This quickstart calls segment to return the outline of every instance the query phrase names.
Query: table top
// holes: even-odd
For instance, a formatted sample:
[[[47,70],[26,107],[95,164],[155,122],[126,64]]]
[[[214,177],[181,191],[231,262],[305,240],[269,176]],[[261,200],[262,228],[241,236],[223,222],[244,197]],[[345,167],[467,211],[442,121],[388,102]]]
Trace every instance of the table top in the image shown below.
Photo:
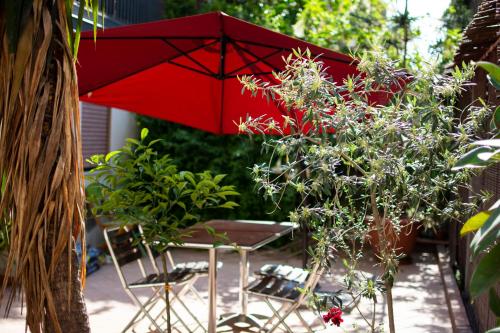
[[[291,232],[296,226],[290,222],[283,222],[244,220],[211,220],[204,223],[195,225],[185,230],[190,234],[183,238],[184,244],[180,245],[181,247],[205,249],[212,248],[215,241],[224,243],[216,248],[220,249],[232,249],[236,246],[244,250],[253,251],[273,241],[278,238]],[[206,226],[213,228],[216,233],[225,233],[228,240],[224,240],[219,238],[215,238],[207,232]]]

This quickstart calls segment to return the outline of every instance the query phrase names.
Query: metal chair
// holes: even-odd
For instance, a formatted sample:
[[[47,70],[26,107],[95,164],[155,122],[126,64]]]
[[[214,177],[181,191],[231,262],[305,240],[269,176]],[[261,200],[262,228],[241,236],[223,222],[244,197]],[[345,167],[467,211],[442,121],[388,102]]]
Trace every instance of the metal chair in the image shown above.
[[[298,317],[302,325],[306,328],[309,333],[313,332],[310,326],[300,313],[299,308],[307,303],[307,293],[302,293],[299,289],[306,289],[314,292],[316,297],[331,297],[336,292],[324,291],[320,289],[318,283],[320,278],[323,273],[323,269],[320,269],[314,274],[307,270],[286,265],[264,265],[259,271],[255,272],[258,278],[244,290],[246,293],[263,299],[273,313],[273,314],[261,328],[262,332],[270,333],[274,331],[281,325],[289,333],[293,333],[292,329],[285,323],[286,318],[293,313]],[[281,307],[277,309],[272,305],[271,299],[282,303]],[[319,313],[318,314],[321,324],[326,327]],[[270,329],[266,329],[267,325],[272,325]],[[274,325],[273,322],[276,319],[278,320]]]
[[[209,263],[206,261],[200,261],[184,262],[176,263],[173,258],[171,252],[167,250],[166,253],[168,261],[173,269],[174,271],[179,270],[183,272],[189,273],[194,275],[194,281],[187,286],[186,292],[189,291],[202,303],[205,305],[208,303],[203,299],[194,285],[198,278],[203,277],[208,277]],[[223,262],[217,261],[217,270],[223,266]]]
[[[158,322],[159,318],[163,316],[163,311],[155,317],[150,313],[154,306],[161,300],[165,301],[164,287],[165,277],[159,270],[150,248],[143,242],[142,231],[138,225],[130,228],[108,228],[104,230],[104,237],[117,272],[122,286],[127,294],[140,309],[122,331],[125,332],[144,318],[147,317],[151,323],[152,327],[156,328],[159,332],[164,332]],[[181,286],[181,289],[177,293],[172,290],[169,292],[171,299],[171,304],[178,302],[191,317],[193,318],[197,325],[195,329],[199,327],[206,333],[206,330],[197,318],[184,303],[181,298],[189,291],[193,292],[200,300],[201,298],[193,286],[199,276],[203,275],[205,271],[205,267],[200,263],[188,263],[186,264],[173,266],[172,270],[168,273],[168,282],[172,287]],[[143,278],[132,282],[128,281],[122,269],[124,265],[134,262],[134,260],[138,265]],[[142,303],[134,292],[145,288],[151,288],[153,293],[147,301]],[[171,312],[184,327],[190,332],[190,328],[176,310],[171,305]],[[143,261],[145,258],[149,258],[149,265],[145,265]],[[173,264],[172,256],[168,253],[169,261]],[[146,266],[150,266],[149,273],[146,269]]]

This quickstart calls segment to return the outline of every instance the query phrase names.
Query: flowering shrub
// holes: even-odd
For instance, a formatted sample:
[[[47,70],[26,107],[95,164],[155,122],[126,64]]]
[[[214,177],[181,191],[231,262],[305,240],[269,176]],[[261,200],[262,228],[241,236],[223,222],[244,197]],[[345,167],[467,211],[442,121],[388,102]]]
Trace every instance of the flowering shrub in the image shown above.
[[[449,172],[491,113],[487,106],[473,106],[464,112],[453,106],[463,84],[474,74],[472,66],[454,70],[451,76],[439,76],[433,68],[424,68],[412,75],[396,68],[393,62],[379,52],[365,53],[358,62],[360,74],[336,83],[328,76],[321,63],[312,58],[309,52],[296,52],[286,60],[286,67],[283,72],[274,74],[274,84],[251,77],[240,78],[245,88],[255,96],[259,94],[279,104],[284,111],[283,119],[249,118],[240,124],[240,130],[249,134],[275,132],[282,136],[268,136],[263,147],[270,151],[272,157],[268,163],[254,166],[252,170],[254,178],[264,196],[273,201],[278,209],[281,198],[286,191],[295,191],[301,199],[295,210],[290,213],[290,220],[312,229],[315,245],[312,251],[314,264],[327,267],[329,253],[333,248],[346,259],[344,263],[348,271],[345,277],[346,292],[350,293],[355,301],[364,298],[377,304],[377,294],[386,293],[390,332],[395,332],[392,299],[392,286],[397,274],[400,256],[388,239],[387,231],[399,235],[401,230],[400,219],[403,215],[412,222],[419,220],[430,229],[445,219],[457,219],[470,211],[472,205],[461,202],[458,197],[459,186],[468,182],[471,171]],[[371,220],[380,241],[378,253],[383,272],[373,280],[356,271],[368,232],[367,219]],[[373,333],[379,329],[373,315],[372,320],[364,319]],[[385,223],[392,223],[391,229],[384,227]]]

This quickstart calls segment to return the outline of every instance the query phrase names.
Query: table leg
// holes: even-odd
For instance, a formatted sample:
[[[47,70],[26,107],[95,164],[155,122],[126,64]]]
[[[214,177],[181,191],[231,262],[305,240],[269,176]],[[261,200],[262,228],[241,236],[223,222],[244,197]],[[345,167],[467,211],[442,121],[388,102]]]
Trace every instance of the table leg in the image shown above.
[[[217,253],[215,248],[209,248],[209,265],[208,280],[209,284],[208,288],[209,296],[209,308],[208,329],[208,333],[216,333],[216,323],[217,319],[216,308],[216,299],[217,295],[216,288],[217,266]]]
[[[244,288],[246,288],[248,284],[248,273],[249,269],[248,252],[247,250],[240,250],[240,272],[239,293],[239,297],[241,308],[241,314],[246,315],[247,313],[248,295],[244,292]]]

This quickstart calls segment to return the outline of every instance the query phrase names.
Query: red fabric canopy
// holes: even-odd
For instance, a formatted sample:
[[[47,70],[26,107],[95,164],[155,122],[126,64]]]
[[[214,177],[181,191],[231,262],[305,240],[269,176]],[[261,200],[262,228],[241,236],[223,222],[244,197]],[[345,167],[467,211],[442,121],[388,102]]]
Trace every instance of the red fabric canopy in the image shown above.
[[[292,49],[309,49],[313,55],[319,55],[335,81],[340,82],[348,75],[358,73],[351,57],[272,31],[218,12],[109,29],[97,33],[97,43],[93,43],[93,32],[82,33],[77,66],[81,101],[104,105],[179,123],[213,133],[224,134],[234,134],[238,132],[237,123],[248,115],[255,117],[265,114],[279,122],[283,119],[277,106],[260,97],[254,98],[249,93],[241,94],[242,86],[236,76],[252,74],[265,80],[272,80],[271,71],[279,71],[284,68],[283,56],[288,56]]]

